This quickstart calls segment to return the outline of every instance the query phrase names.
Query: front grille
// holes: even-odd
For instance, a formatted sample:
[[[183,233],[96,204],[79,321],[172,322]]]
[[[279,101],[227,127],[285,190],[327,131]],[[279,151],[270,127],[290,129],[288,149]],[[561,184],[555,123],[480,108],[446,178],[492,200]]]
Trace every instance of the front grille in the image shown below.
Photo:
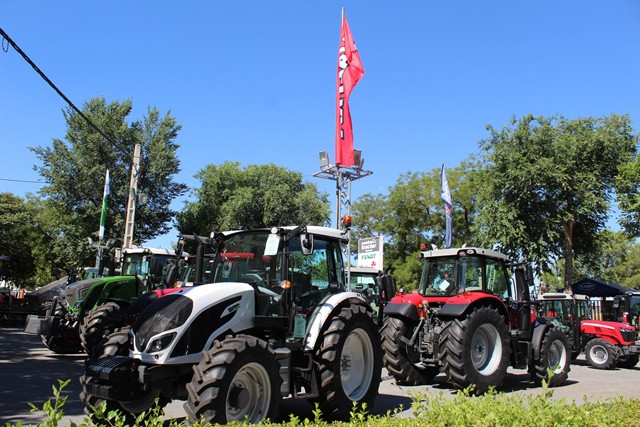
[[[112,356],[99,359],[95,362],[87,367],[86,371],[88,376],[101,380],[110,382],[117,381],[121,381],[126,378],[135,377],[138,361],[125,356]]]
[[[626,342],[635,342],[637,339],[637,332],[635,331],[621,331],[621,335],[623,340]]]

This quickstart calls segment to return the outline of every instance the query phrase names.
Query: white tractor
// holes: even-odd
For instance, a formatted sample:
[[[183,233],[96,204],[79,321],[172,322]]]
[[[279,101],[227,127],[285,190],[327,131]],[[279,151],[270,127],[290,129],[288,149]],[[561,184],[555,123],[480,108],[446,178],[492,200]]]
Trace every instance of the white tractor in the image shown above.
[[[190,419],[221,423],[246,420],[255,423],[265,419],[277,420],[279,403],[283,397],[305,398],[317,403],[326,419],[348,419],[355,401],[372,407],[381,378],[382,358],[380,339],[370,305],[356,293],[346,291],[346,272],[340,245],[348,242],[340,230],[323,227],[299,226],[223,233],[213,237],[218,242],[215,261],[205,285],[184,289],[156,300],[139,317],[129,334],[118,332],[105,344],[102,357],[86,367],[81,398],[89,410],[106,400],[108,409],[119,409],[129,414],[138,414],[150,408],[158,398],[162,405],[173,399],[186,400],[185,409]]]

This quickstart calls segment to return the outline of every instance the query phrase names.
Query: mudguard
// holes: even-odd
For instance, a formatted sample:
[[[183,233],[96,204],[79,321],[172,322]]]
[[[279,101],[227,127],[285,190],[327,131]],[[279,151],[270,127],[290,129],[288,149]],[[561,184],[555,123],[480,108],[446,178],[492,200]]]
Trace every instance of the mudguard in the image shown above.
[[[309,323],[306,329],[306,336],[304,346],[305,351],[314,351],[318,338],[321,336],[323,328],[327,322],[333,315],[338,310],[344,305],[349,303],[350,299],[355,299],[370,308],[357,292],[341,292],[330,296],[315,310]]]
[[[552,327],[551,326],[549,319],[542,317],[538,317],[531,326],[532,330],[532,341],[531,339],[534,355],[533,353],[534,360],[538,360],[540,357],[540,349],[544,335],[548,328]]]
[[[410,303],[390,303],[386,305],[384,311],[384,315],[390,317],[401,317],[409,319],[416,322],[420,319],[419,318],[416,306]]]

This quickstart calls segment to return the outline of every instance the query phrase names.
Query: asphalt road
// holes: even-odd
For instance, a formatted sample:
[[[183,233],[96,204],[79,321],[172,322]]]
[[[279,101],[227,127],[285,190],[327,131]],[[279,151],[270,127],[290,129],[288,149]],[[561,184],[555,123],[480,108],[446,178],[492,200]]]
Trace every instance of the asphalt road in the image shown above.
[[[83,373],[83,355],[57,355],[46,349],[38,337],[23,333],[20,329],[0,328],[0,425],[22,421],[25,425],[37,423],[44,417],[44,412],[31,412],[28,403],[34,403],[39,409],[49,399],[53,398],[52,386],[58,386],[58,380],[71,380],[62,394],[68,398],[63,410],[65,415],[59,426],[66,426],[73,422],[77,424],[84,421],[83,406],[78,397],[81,390],[78,378]],[[581,355],[572,367],[568,380],[563,386],[552,389],[554,398],[581,403],[585,395],[589,401],[605,400],[620,395],[640,399],[640,364],[633,369],[617,369],[609,371],[596,370],[586,364]],[[412,396],[419,394],[453,396],[456,392],[447,385],[443,376],[439,375],[432,386],[400,387],[383,371],[383,378],[375,405],[371,412],[375,414],[384,414],[403,406],[400,416],[411,416]],[[509,369],[505,382],[501,390],[508,394],[517,393],[531,395],[542,393],[542,389],[532,384],[526,371]],[[294,414],[301,418],[312,418],[312,407],[304,400],[284,399],[280,409],[281,415]],[[167,418],[181,419],[185,417],[181,401],[174,401],[164,409]]]

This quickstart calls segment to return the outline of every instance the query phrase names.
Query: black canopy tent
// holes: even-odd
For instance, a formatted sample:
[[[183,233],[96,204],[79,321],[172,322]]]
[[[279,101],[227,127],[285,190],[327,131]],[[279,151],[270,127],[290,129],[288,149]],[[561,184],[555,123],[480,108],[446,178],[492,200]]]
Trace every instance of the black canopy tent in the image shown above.
[[[607,297],[626,294],[628,292],[632,292],[635,290],[613,282],[608,283],[598,279],[586,278],[571,285],[572,292],[575,294],[585,295],[591,297]]]

